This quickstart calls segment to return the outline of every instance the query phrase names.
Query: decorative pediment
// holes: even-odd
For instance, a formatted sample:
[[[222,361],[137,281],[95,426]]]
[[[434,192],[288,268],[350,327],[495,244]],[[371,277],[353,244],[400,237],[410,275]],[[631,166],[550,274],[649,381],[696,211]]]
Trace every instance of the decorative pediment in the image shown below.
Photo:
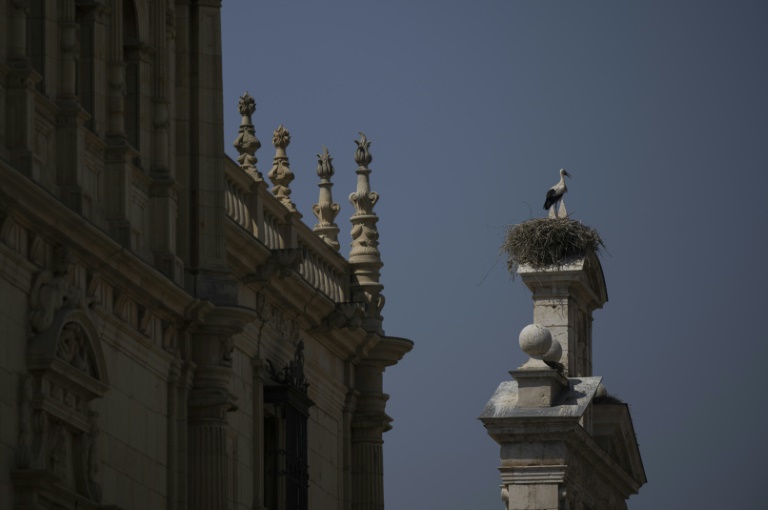
[[[602,266],[599,259],[593,251],[584,259],[583,266],[589,286],[592,292],[597,296],[598,302],[602,304],[608,301],[607,288]]]
[[[102,497],[98,478],[100,467],[98,414],[91,410],[91,402],[105,394],[109,386],[107,368],[98,333],[80,291],[69,284],[64,278],[45,271],[38,276],[32,290],[29,315],[31,336],[27,346],[27,372],[21,383],[18,465],[19,470],[14,473],[15,490],[21,495],[47,501],[61,502],[64,494],[78,495],[71,501],[82,501],[85,507],[95,507]]]
[[[593,403],[593,436],[600,446],[635,480],[641,484],[646,483],[646,477],[639,449],[628,406],[623,403],[597,403]]]
[[[31,338],[27,350],[27,361],[30,372],[39,372],[60,380],[73,390],[89,400],[103,396],[108,387],[106,364],[98,338],[98,333],[87,311],[76,309],[63,309],[56,312],[47,329]]]

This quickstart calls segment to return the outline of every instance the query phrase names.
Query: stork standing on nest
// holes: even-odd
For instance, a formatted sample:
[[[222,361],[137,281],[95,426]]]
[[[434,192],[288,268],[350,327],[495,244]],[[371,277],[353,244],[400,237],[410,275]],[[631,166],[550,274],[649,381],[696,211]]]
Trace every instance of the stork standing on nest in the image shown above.
[[[567,191],[567,187],[564,179],[567,175],[570,179],[571,175],[564,169],[560,169],[560,181],[548,190],[544,206],[544,210],[549,210],[549,217],[567,217],[567,213],[564,205],[563,198],[564,195]],[[558,209],[557,204],[560,204]]]

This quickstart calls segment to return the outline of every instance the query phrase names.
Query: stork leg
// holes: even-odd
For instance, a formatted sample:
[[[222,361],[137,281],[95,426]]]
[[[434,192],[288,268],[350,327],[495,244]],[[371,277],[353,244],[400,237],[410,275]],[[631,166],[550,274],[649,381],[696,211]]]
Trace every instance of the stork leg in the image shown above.
[[[556,212],[557,203],[554,203],[549,209],[548,218],[555,218],[557,217]]]

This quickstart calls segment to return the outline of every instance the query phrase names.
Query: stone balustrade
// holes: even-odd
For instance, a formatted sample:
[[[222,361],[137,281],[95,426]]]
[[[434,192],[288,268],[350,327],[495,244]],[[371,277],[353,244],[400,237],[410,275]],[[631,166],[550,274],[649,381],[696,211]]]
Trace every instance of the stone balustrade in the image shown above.
[[[232,160],[227,160],[225,202],[227,216],[238,226],[246,231],[271,250],[297,248],[301,250],[302,259],[297,271],[309,285],[317,289],[336,302],[348,301],[350,276],[348,262],[297,217],[289,211],[277,196],[272,194],[264,183],[255,180],[249,175],[243,172],[240,166]]]

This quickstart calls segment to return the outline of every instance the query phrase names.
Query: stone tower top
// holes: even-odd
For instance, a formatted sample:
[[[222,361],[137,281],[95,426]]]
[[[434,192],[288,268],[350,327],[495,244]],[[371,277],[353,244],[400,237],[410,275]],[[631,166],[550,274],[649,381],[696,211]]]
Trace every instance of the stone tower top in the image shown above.
[[[600,260],[591,252],[585,256],[562,266],[553,266],[541,269],[535,269],[529,266],[520,266],[518,273],[533,295],[534,305],[534,323],[547,328],[562,348],[562,358],[558,361],[564,365],[566,375],[573,377],[592,375],[592,312],[602,307],[608,301],[606,285]]]

